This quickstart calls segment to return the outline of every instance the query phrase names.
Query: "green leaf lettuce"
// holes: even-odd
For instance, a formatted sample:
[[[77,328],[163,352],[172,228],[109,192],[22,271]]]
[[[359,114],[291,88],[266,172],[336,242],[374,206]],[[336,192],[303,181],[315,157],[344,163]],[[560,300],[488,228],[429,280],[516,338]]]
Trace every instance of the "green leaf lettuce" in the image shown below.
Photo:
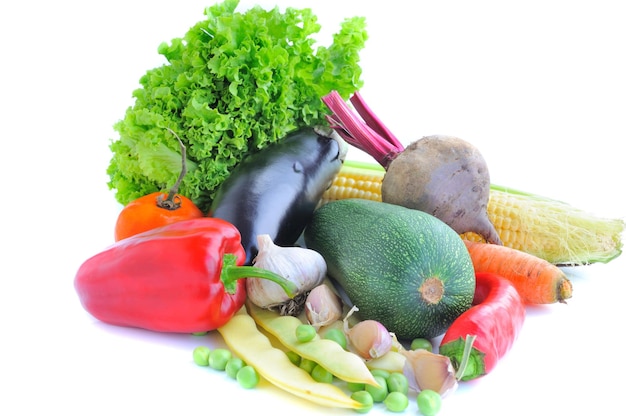
[[[226,0],[205,10],[206,19],[191,27],[185,36],[160,45],[157,51],[167,59],[167,64],[147,71],[140,79],[141,87],[133,92],[134,104],[114,126],[120,137],[109,145],[113,155],[107,170],[110,179],[109,188],[115,190],[116,199],[124,205],[140,196],[168,188],[176,181],[181,169],[181,157],[178,142],[167,129],[172,129],[183,141],[187,149],[187,173],[180,187],[180,193],[190,198],[206,213],[219,186],[239,161],[300,127],[323,123],[327,111],[320,98],[335,89],[346,98],[362,86],[359,54],[367,38],[364,18],[352,17],[343,21],[330,46],[314,48],[315,40],[311,37],[321,29],[310,9],[265,10],[257,6],[241,13],[235,11],[239,0]]]

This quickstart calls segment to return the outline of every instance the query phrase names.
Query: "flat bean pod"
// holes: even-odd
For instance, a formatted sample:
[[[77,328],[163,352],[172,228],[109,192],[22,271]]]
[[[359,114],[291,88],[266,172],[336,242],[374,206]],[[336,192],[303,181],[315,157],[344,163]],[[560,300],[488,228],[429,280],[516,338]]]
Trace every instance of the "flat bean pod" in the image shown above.
[[[299,318],[292,316],[282,316],[275,312],[247,303],[248,312],[261,328],[273,335],[288,348],[302,357],[315,362],[340,379],[348,382],[368,384],[377,386],[376,381],[363,360],[355,354],[344,349],[335,341],[328,339],[324,339],[317,335],[311,340],[306,342],[299,341],[295,331],[302,322]]]
[[[256,369],[259,374],[269,382],[285,391],[320,405],[331,407],[358,409],[362,409],[364,405],[352,399],[338,387],[332,384],[316,382],[307,372],[296,366],[290,361],[285,352],[273,347],[268,338],[259,331],[254,320],[243,307],[240,311],[218,330],[231,350],[244,361]]]
[[[406,357],[397,351],[391,350],[382,356],[371,360],[367,361],[366,366],[371,370],[382,370],[390,372],[397,372],[402,373],[404,365],[406,361]]]

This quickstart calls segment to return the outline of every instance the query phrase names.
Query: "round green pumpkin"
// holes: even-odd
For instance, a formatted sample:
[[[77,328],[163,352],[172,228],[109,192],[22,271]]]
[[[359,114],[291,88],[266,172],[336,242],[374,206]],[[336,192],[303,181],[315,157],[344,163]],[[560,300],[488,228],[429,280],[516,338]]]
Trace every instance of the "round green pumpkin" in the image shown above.
[[[458,234],[442,221],[427,213],[388,203],[357,199],[345,199],[331,202],[316,210],[304,233],[304,240],[307,247],[317,251],[324,257],[328,267],[328,275],[340,285],[352,304],[359,309],[358,316],[362,319],[371,319],[379,322],[400,339],[433,338],[444,333],[454,320],[471,306],[475,288],[475,276],[472,262],[464,243]]]

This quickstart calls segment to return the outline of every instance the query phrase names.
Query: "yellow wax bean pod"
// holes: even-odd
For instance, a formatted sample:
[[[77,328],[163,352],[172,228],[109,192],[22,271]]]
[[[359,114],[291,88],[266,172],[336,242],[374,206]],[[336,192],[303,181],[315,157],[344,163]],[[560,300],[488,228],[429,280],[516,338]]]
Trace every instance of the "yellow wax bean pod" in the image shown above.
[[[293,316],[282,316],[276,312],[261,308],[252,304],[247,303],[248,312],[261,328],[274,336],[288,348],[302,357],[315,362],[342,381],[367,384],[379,386],[363,360],[355,354],[345,350],[335,341],[328,339],[324,339],[317,335],[310,341],[300,342],[296,335],[296,328],[304,322]]]
[[[256,369],[259,374],[269,382],[285,391],[317,404],[329,407],[349,408],[357,410],[364,408],[364,405],[351,398],[337,386],[327,383],[321,383],[314,380],[309,373],[292,364],[285,352],[272,346],[268,338],[259,331],[254,320],[244,307],[224,325],[218,329],[229,348],[242,360]]]
[[[397,351],[391,350],[382,356],[371,360],[367,361],[366,366],[371,370],[383,370],[391,372],[402,372],[406,359],[404,355]]]

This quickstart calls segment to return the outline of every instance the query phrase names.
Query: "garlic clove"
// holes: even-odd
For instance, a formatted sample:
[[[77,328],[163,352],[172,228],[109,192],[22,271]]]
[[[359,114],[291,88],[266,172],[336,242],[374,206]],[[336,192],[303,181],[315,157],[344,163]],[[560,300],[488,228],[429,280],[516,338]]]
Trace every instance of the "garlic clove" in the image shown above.
[[[330,325],[341,318],[343,310],[343,306],[339,296],[335,293],[325,284],[321,284],[311,290],[308,295],[305,304],[305,314],[307,319],[310,324],[317,328]]]
[[[251,278],[247,279],[247,291],[248,299],[257,306],[268,309],[278,309],[282,314],[297,315],[301,312],[308,292],[323,282],[326,277],[327,268],[326,263],[321,254],[313,250],[300,247],[282,247],[275,244],[269,235],[263,234],[257,236],[258,253],[253,262],[253,266],[269,270],[293,282],[298,288],[297,296],[291,299],[279,285],[265,279]]]
[[[367,360],[380,357],[390,351],[394,343],[391,333],[380,322],[373,320],[368,320],[360,321],[350,328],[348,326],[348,318],[352,315],[354,311],[358,311],[357,307],[353,306],[344,319],[344,332],[345,332],[351,347],[358,355]]]
[[[436,391],[443,397],[455,391],[458,385],[453,365],[448,357],[423,349],[417,350],[404,350],[399,352],[406,357],[403,372],[408,379],[410,388],[418,392],[428,389]]]

